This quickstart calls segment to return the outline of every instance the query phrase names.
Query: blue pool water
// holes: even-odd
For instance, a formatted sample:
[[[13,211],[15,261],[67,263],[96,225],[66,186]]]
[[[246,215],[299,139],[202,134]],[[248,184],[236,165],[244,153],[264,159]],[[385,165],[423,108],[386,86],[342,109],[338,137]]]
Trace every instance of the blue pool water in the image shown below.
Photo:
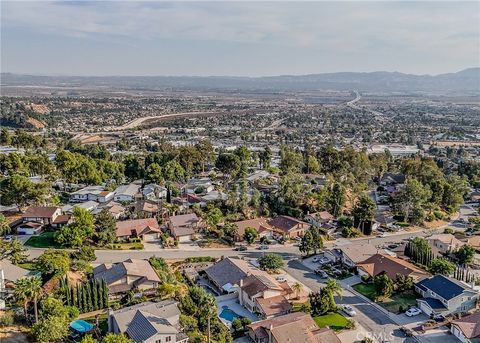
[[[71,328],[80,333],[85,333],[90,331],[93,329],[93,325],[85,321],[81,320],[76,320],[72,322],[71,321],[70,326]]]
[[[224,319],[230,322],[232,322],[235,318],[239,318],[242,317],[235,312],[227,307],[223,307],[222,311],[219,316]]]

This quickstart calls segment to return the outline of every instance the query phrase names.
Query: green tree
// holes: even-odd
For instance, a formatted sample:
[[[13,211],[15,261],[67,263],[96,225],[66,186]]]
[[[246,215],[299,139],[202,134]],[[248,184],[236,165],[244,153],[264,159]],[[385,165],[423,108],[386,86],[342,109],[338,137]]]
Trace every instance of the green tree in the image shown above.
[[[297,300],[299,297],[300,292],[303,290],[303,285],[301,283],[297,282],[296,282],[292,285],[292,289],[295,293],[295,296]]]
[[[321,288],[319,292],[314,292],[309,294],[309,298],[311,309],[311,315],[316,316],[327,314],[329,312],[333,312],[337,310],[337,309],[331,289],[325,288]]]
[[[382,274],[375,276],[373,281],[374,281],[375,290],[378,297],[388,298],[393,294],[394,288],[394,283],[386,274],[382,273]]]
[[[310,254],[310,253],[313,249],[313,236],[310,230],[307,230],[301,239],[299,246],[299,251],[308,255]]]
[[[211,207],[206,214],[206,220],[209,226],[213,228],[216,228],[218,224],[219,224],[223,217],[223,215],[220,209],[216,207]]]
[[[413,277],[402,274],[397,273],[396,275],[395,284],[397,290],[401,292],[412,290],[414,286],[414,282]]]
[[[342,288],[340,284],[339,284],[337,280],[331,278],[327,280],[325,288],[329,290],[335,295],[339,296],[340,298],[342,295]]]
[[[474,256],[476,252],[475,248],[470,245],[467,244],[462,246],[455,252],[455,256],[456,256],[460,264],[470,264],[473,260]]]
[[[282,144],[280,152],[280,158],[281,158],[279,166],[283,174],[294,173],[300,173],[302,169],[303,165],[303,158],[302,154],[296,151],[292,148]]]
[[[48,249],[38,258],[37,263],[37,268],[43,273],[48,274],[52,274],[58,276],[63,276],[69,269],[71,264],[71,260],[68,252],[63,250],[58,250]]]
[[[354,219],[354,226],[361,231],[366,235],[371,234],[372,228],[372,223],[375,213],[376,209],[376,205],[374,201],[366,194],[362,194],[356,204],[352,211]]]
[[[258,259],[259,267],[263,270],[275,272],[276,271],[284,266],[284,262],[281,255],[276,254],[272,253],[268,253]]]
[[[145,175],[145,179],[149,182],[157,183],[158,184],[163,183],[164,180],[161,166],[156,163],[152,163],[146,168]]]
[[[26,248],[24,246],[19,240],[15,238],[10,243],[8,257],[9,255],[10,260],[13,264],[17,264],[17,265],[26,261],[28,257],[28,253]]]
[[[63,317],[48,316],[48,317],[42,319],[37,323],[33,325],[32,330],[32,334],[35,338],[36,342],[44,343],[57,342],[63,339],[68,336],[69,332],[69,322],[67,318]]]
[[[78,247],[84,244],[87,239],[91,238],[94,232],[94,222],[93,215],[87,210],[79,207],[75,207],[73,212],[74,222],[68,225],[63,227],[55,233],[54,237],[55,241],[64,246],[74,247]]]
[[[343,212],[343,208],[345,204],[346,199],[345,192],[345,188],[341,184],[336,182],[329,188],[329,193],[327,197],[326,203],[327,205],[327,209],[332,215],[336,217],[340,216]]]
[[[23,301],[25,315],[27,318],[27,305],[29,302],[33,302],[34,306],[35,322],[38,322],[38,312],[37,303],[38,299],[41,294],[42,290],[42,282],[40,278],[35,276],[36,277],[25,277],[18,279],[15,283],[15,288],[14,290],[15,298]]]
[[[80,342],[81,343],[98,343],[98,340],[94,339],[92,335],[88,334],[84,336]]]
[[[394,209],[405,218],[405,220],[418,224],[422,223],[424,218],[424,207],[432,195],[431,191],[428,187],[424,187],[421,182],[412,178],[408,178],[404,188],[397,193],[394,198]]]
[[[34,204],[42,204],[46,202],[49,195],[50,186],[46,183],[39,183],[35,184],[26,177],[19,175],[12,175],[0,181],[0,197],[2,205],[11,205],[15,204],[24,209],[27,205]]]
[[[250,227],[246,227],[245,230],[245,234],[244,232],[243,239],[249,244],[253,244],[259,236],[257,231],[254,228]]]
[[[306,164],[306,172],[309,173],[318,173],[320,170],[320,165],[316,157],[312,155],[310,155],[307,157]]]
[[[99,244],[104,245],[110,244],[115,242],[117,238],[116,235],[116,221],[114,217],[110,213],[105,207],[97,216],[95,219],[96,236]]]
[[[130,339],[126,336],[123,334],[119,334],[109,333],[103,337],[101,341],[101,343],[134,343],[134,341]]]
[[[266,146],[263,151],[260,152],[259,157],[260,163],[262,168],[265,170],[269,169],[270,167],[271,160],[272,156],[272,152],[269,146]]]
[[[6,235],[10,233],[11,231],[11,229],[7,221],[5,216],[2,214],[0,214],[0,236],[2,235]]]
[[[430,265],[429,270],[432,274],[441,274],[447,276],[451,275],[455,270],[455,266],[453,263],[448,260],[444,258],[437,258],[432,260]]]

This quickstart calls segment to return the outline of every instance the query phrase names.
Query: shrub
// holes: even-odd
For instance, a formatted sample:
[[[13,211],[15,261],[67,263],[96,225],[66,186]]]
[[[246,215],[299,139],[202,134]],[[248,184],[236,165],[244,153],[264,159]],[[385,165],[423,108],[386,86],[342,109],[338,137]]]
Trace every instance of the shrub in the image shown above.
[[[12,313],[10,312],[6,312],[1,316],[0,317],[0,327],[5,327],[12,326],[14,323],[14,317]]]

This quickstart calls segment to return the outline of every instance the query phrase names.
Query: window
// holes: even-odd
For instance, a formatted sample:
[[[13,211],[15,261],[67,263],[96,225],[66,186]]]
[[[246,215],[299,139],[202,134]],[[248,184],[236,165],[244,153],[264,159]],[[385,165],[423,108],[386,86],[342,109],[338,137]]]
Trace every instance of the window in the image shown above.
[[[166,342],[170,342],[171,340],[171,336],[167,336],[169,337],[166,337]]]
[[[155,343],[162,343],[160,338],[158,341],[157,339]]]

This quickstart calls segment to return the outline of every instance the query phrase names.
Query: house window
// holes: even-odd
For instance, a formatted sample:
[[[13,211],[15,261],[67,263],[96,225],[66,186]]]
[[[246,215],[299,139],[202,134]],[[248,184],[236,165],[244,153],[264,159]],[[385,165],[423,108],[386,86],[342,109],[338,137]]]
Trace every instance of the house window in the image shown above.
[[[162,343],[160,338],[158,341],[157,339],[155,343]]]
[[[167,336],[169,337],[166,337],[166,342],[170,342],[171,340],[171,336]]]

